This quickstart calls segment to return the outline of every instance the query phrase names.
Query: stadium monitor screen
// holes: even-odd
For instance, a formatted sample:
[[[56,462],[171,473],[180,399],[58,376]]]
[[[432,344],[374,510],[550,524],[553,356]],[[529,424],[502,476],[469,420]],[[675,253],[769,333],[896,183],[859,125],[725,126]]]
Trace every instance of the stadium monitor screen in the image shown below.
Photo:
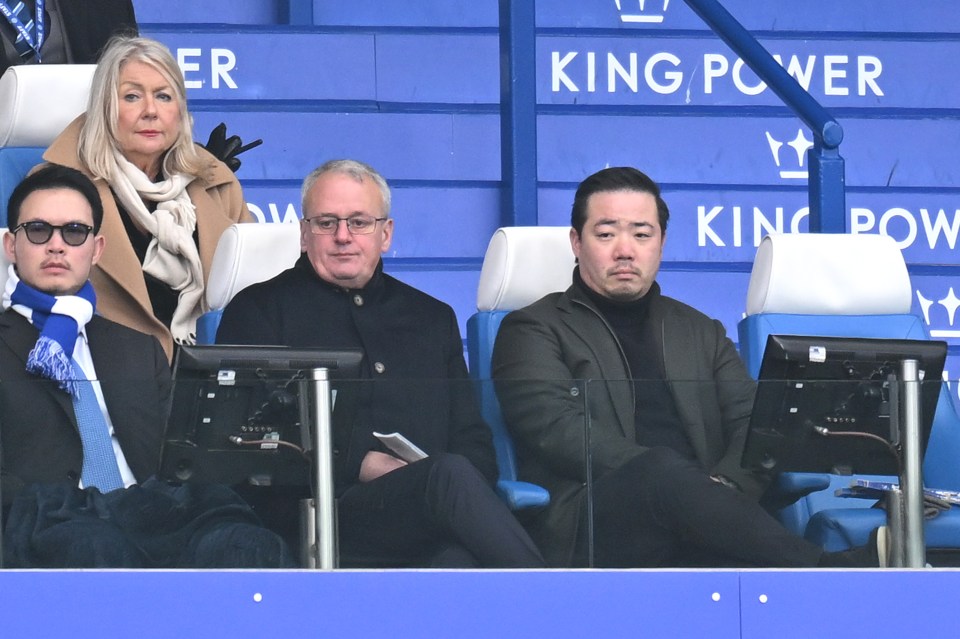
[[[350,413],[355,393],[350,391],[348,381],[359,379],[363,352],[359,349],[291,348],[279,346],[181,346],[175,361],[172,405],[161,458],[161,478],[173,481],[196,481],[227,484],[280,485],[309,486],[311,465],[306,452],[312,448],[311,420],[313,406],[311,370],[326,367],[333,390],[333,422]]]
[[[922,454],[926,447],[940,391],[947,344],[941,341],[791,336],[770,335],[761,365],[757,392],[742,461],[743,467],[773,471],[820,472],[897,475],[899,470],[898,458],[883,443],[863,437],[823,436],[817,429],[871,433],[897,445],[902,409],[891,416],[891,406],[898,406],[903,386],[893,380],[901,377],[901,362],[907,359],[917,360],[920,380],[920,445]]]

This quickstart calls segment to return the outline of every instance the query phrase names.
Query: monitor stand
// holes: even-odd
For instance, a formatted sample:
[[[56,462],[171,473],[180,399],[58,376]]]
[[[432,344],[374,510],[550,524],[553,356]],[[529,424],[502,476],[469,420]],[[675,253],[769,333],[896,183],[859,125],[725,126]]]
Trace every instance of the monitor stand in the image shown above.
[[[312,422],[312,436],[313,498],[300,501],[300,534],[302,563],[305,567],[322,570],[331,570],[337,567],[336,554],[336,525],[332,454],[332,422],[331,387],[327,368],[311,369],[312,392],[314,396]]]
[[[898,567],[921,568],[926,565],[923,519],[923,492],[920,447],[920,383],[917,360],[908,359],[901,361],[899,386],[902,390],[902,399],[898,394],[890,399],[903,406],[891,406],[891,417],[903,415],[898,425],[903,454],[898,491],[892,491],[888,496],[888,522],[892,535],[891,564]]]

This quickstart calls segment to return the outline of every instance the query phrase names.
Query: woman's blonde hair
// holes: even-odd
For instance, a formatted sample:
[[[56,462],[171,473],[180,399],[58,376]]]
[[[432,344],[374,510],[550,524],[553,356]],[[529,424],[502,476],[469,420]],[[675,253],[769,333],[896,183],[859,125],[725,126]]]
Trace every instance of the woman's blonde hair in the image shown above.
[[[163,166],[167,174],[199,175],[205,166],[193,143],[192,118],[187,109],[183,76],[170,50],[162,44],[149,38],[124,36],[115,36],[108,43],[101,56],[94,73],[86,115],[86,121],[80,133],[79,144],[79,157],[94,176],[111,181],[114,151],[121,152],[117,137],[120,73],[124,64],[135,61],[149,65],[160,73],[169,84],[179,107],[180,119],[180,134],[163,158]]]

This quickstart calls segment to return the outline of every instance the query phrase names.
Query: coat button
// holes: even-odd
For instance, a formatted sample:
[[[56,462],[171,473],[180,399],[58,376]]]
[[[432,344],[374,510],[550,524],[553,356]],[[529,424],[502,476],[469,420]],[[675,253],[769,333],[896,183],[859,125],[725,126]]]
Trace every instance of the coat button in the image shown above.
[[[374,370],[379,374],[385,373],[384,372],[386,367],[385,366],[382,362],[375,362],[374,365]]]
[[[79,473],[76,472],[71,470],[66,473],[67,479],[72,482],[77,482],[79,479]]]
[[[335,456],[337,456],[341,453],[340,452],[338,448],[334,448],[331,453]]]
[[[357,294],[353,296],[353,301],[355,305],[359,307],[364,305],[364,300],[362,296],[363,295]]]

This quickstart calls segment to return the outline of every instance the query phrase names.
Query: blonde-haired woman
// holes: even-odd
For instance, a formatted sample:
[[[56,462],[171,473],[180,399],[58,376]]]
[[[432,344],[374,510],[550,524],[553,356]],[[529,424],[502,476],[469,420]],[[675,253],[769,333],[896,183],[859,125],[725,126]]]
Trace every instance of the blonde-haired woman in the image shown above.
[[[193,343],[197,317],[205,310],[204,285],[220,234],[233,223],[251,221],[237,178],[225,164],[193,142],[192,119],[187,109],[183,76],[170,51],[158,41],[139,37],[116,37],[108,43],[95,70],[87,110],[60,134],[43,156],[46,161],[79,169],[93,179],[105,206],[101,233],[107,238],[104,254],[90,275],[98,297],[97,310],[107,318],[156,336],[172,358],[174,343]]]

